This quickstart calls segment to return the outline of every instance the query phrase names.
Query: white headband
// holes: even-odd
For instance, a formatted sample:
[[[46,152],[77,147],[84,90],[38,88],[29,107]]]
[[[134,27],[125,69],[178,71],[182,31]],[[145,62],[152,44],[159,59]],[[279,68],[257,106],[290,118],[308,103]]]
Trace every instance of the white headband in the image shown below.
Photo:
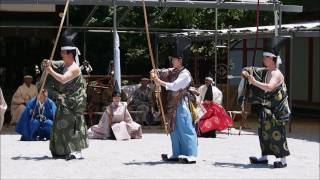
[[[275,54],[268,52],[263,52],[263,56],[276,57],[277,58],[276,63],[277,67],[278,66],[283,63],[282,62],[282,61],[280,56],[278,55],[277,57]]]
[[[75,60],[78,66],[79,65],[80,65],[79,61],[79,57],[77,56],[81,55],[81,54],[78,48],[73,46],[65,46],[60,48],[62,49],[60,50],[76,50],[76,53]]]
[[[211,81],[211,84],[215,84],[216,83],[212,80],[214,79],[210,77],[206,77],[205,80],[207,80]]]
[[[213,79],[210,77],[206,77],[205,80],[209,80],[213,82]]]

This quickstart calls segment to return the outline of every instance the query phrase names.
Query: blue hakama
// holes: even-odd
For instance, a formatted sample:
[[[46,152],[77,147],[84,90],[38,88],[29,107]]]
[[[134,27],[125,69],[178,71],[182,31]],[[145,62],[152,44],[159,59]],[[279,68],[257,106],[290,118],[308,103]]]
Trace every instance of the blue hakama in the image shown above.
[[[50,139],[51,129],[53,122],[56,110],[56,106],[55,103],[50,99],[48,97],[41,108],[38,102],[37,104],[37,98],[33,97],[26,105],[25,109],[21,115],[18,123],[16,127],[16,132],[22,135],[21,140],[24,141],[46,140]]]
[[[174,131],[170,133],[172,145],[172,155],[173,157],[177,157],[181,155],[187,156],[191,156],[196,157],[197,155],[197,135],[194,127],[192,121],[191,115],[186,102],[184,98],[181,98],[181,99],[178,105],[176,113],[176,125]]]

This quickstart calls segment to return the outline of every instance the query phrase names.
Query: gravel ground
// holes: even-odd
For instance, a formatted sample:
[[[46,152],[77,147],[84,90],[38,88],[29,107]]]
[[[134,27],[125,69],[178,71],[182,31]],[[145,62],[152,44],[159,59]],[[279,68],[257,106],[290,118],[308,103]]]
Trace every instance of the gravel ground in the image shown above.
[[[1,133],[1,179],[119,179],[319,179],[319,145],[320,119],[300,119],[293,123],[293,127],[292,132],[288,134],[288,144],[291,154],[287,159],[288,167],[283,169],[273,169],[274,156],[269,158],[269,165],[250,165],[247,157],[260,154],[258,139],[255,127],[255,123],[251,122],[247,123],[247,127],[252,129],[245,129],[239,137],[237,129],[231,129],[231,136],[224,131],[217,134],[217,138],[199,138],[199,156],[196,164],[179,164],[162,162],[160,159],[160,153],[171,153],[171,147],[170,138],[157,127],[144,127],[143,133],[143,138],[139,140],[121,141],[105,140],[90,140],[90,147],[82,152],[86,159],[67,161],[60,159],[56,160],[51,158],[48,141],[34,142],[23,142],[19,141],[20,136],[13,132],[13,127],[5,127]]]

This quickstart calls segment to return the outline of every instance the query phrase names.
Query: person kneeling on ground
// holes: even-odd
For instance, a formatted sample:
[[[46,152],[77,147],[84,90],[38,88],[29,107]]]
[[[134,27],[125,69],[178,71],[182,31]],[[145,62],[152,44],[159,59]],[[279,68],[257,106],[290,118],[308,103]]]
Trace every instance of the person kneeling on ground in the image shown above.
[[[48,98],[48,94],[46,90],[43,90],[38,96],[33,98],[27,102],[25,110],[24,110],[16,127],[16,132],[22,135],[21,137],[21,141],[29,141],[46,140],[50,139],[50,136],[54,118],[56,110],[56,106],[52,100]]]
[[[200,119],[197,123],[196,126],[197,133],[199,137],[211,137],[216,138],[216,130],[221,131],[233,125],[233,120],[229,117],[225,111],[225,110],[222,105],[221,107],[223,95],[221,91],[215,86],[214,87],[214,82],[212,78],[210,77],[206,77],[205,80],[205,84],[199,87],[198,90],[200,95],[198,99],[203,107],[205,108],[206,112]]]
[[[121,102],[121,100],[119,88],[115,88],[113,95],[113,101],[106,109],[100,120],[98,125],[95,125],[89,128],[88,131],[89,138],[94,139],[103,139],[114,138],[118,140],[139,139],[142,138],[142,129],[140,124],[134,122],[127,108],[127,102]]]

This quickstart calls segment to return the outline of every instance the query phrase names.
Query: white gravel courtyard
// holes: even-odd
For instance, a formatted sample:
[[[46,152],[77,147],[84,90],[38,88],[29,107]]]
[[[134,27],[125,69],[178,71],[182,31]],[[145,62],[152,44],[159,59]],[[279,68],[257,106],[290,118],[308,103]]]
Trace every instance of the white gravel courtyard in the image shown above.
[[[232,128],[232,135],[228,135],[226,131],[217,134],[217,138],[199,138],[199,156],[196,164],[187,164],[165,163],[160,160],[160,153],[171,153],[171,147],[170,138],[155,127],[151,128],[145,127],[142,140],[119,141],[109,140],[90,140],[89,148],[83,151],[85,159],[68,161],[61,159],[52,159],[49,149],[49,141],[31,142],[23,142],[19,141],[20,136],[14,133],[12,127],[5,127],[1,134],[1,179],[319,179],[319,149],[320,119],[315,119],[306,121],[300,120],[293,124],[293,132],[288,134],[288,144],[291,154],[287,159],[288,167],[283,169],[273,169],[273,163],[274,157],[269,159],[269,165],[250,165],[247,157],[260,154],[258,139],[254,123],[247,123],[251,129],[246,129],[241,136],[235,134],[239,131]]]

